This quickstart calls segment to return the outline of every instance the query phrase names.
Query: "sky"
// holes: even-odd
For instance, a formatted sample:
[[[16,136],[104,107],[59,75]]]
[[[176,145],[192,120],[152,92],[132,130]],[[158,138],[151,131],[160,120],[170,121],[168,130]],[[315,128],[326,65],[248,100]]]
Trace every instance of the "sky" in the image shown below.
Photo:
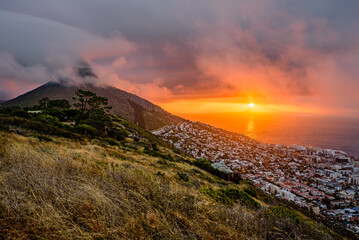
[[[294,112],[359,114],[359,0],[303,0],[299,1],[287,0],[150,0],[0,0],[0,100],[13,98],[47,82],[62,79],[70,79],[75,82],[83,81],[74,74],[74,68],[85,64],[90,66],[99,78],[91,80],[99,84],[108,84],[136,94],[157,104],[174,113],[192,113],[245,111],[249,103],[254,102],[256,111],[285,111]]]

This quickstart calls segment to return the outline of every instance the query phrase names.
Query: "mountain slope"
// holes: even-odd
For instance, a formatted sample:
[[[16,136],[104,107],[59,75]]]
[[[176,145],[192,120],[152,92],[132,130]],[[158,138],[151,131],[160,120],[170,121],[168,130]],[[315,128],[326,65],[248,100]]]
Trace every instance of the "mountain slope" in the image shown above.
[[[39,135],[34,129],[29,130],[32,120],[22,119],[26,124],[18,124],[21,118],[0,116],[0,118],[17,121],[12,123],[8,121],[6,131],[0,130],[0,239],[319,239],[343,239],[324,226],[319,224],[281,203],[245,182],[236,184],[222,180],[196,164],[196,160],[168,146],[151,134],[122,119],[113,119],[117,126],[129,134],[139,131],[138,141],[128,137],[121,141],[105,139],[88,139],[82,134],[83,140],[59,137],[52,135]]]
[[[146,100],[135,95],[116,88],[111,86],[96,86],[92,84],[83,84],[78,86],[70,85],[65,83],[49,82],[37,88],[7,102],[2,105],[5,107],[9,106],[30,107],[36,105],[41,98],[48,97],[51,99],[67,99],[70,103],[73,102],[72,97],[75,96],[75,91],[81,88],[82,89],[91,91],[97,94],[97,95],[107,97],[109,101],[109,105],[113,107],[111,113],[118,115],[140,125],[141,126],[149,130],[160,128],[166,125],[176,123],[182,120],[182,119],[167,112],[158,106]]]

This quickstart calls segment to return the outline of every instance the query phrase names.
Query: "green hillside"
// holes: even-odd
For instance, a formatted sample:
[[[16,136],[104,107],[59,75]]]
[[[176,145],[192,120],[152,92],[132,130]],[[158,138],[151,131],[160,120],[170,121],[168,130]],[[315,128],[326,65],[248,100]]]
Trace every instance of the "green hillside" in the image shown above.
[[[167,112],[158,106],[144,99],[132,94],[111,86],[99,86],[92,84],[75,85],[65,82],[49,82],[41,86],[18,97],[3,103],[3,107],[12,107],[16,106],[21,108],[28,107],[32,107],[36,105],[40,99],[47,97],[53,99],[65,99],[71,103],[74,102],[72,98],[76,90],[80,89],[88,90],[107,98],[110,106],[112,106],[111,113],[122,117],[133,122],[137,123],[141,126],[149,130],[156,129],[170,124],[177,123],[182,120],[182,119]]]
[[[62,123],[55,126],[31,117],[27,119],[6,114],[1,114],[0,119],[0,238],[9,239],[342,239],[340,236],[259,190],[247,182],[241,181],[237,184],[221,179],[207,165],[184,154],[163,142],[155,136],[143,129],[119,117],[111,116],[112,128],[121,133],[123,137],[93,136],[81,134],[72,127]]]

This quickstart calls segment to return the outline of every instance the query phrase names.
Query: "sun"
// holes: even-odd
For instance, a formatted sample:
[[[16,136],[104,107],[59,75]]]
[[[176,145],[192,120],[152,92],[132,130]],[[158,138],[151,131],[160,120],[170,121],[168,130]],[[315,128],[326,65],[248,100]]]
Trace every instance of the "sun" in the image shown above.
[[[254,107],[256,105],[253,103],[249,103],[248,106],[250,107]]]

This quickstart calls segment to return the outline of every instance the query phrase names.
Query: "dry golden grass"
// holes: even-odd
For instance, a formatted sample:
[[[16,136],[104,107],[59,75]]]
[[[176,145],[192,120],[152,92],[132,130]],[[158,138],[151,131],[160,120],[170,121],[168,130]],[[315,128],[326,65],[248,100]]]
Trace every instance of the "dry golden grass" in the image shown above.
[[[83,144],[58,138],[51,142],[41,142],[35,138],[0,132],[0,238],[17,239],[312,239],[332,239],[331,235],[319,230],[305,230],[286,220],[278,220],[277,224],[268,221],[263,214],[265,208],[255,211],[239,205],[231,207],[220,204],[200,193],[199,188],[210,186],[216,188],[222,182],[199,169],[193,174],[193,166],[182,162],[158,163],[159,159],[134,151],[126,151],[118,147],[103,147],[89,143]],[[178,170],[191,176],[189,182],[182,181],[177,175]],[[215,183],[207,182],[212,179]]]

